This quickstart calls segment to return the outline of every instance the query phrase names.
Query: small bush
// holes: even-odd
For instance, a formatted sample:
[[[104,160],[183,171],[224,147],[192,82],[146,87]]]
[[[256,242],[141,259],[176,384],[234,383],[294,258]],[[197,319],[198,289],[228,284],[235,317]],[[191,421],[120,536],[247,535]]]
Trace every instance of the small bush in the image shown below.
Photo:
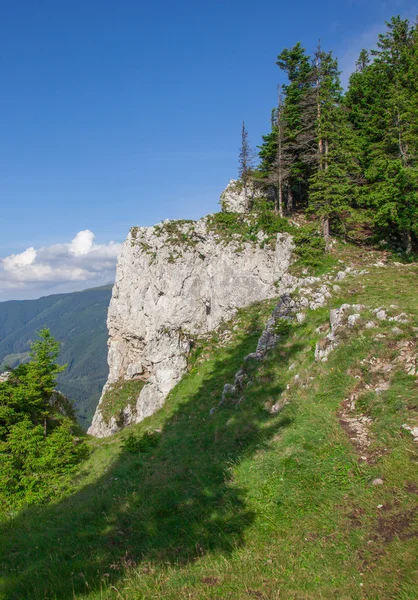
[[[124,441],[123,446],[128,452],[133,453],[144,453],[157,445],[160,437],[159,432],[153,431],[146,431],[141,437],[137,437],[131,432]]]
[[[271,203],[264,199],[257,199],[254,205],[253,211],[249,213],[234,213],[222,212],[211,215],[208,219],[208,229],[219,236],[224,243],[228,243],[239,236],[239,241],[257,243],[257,233],[262,232],[266,235],[263,244],[265,244],[275,240],[277,233],[282,232],[290,232],[292,228],[286,219],[279,216],[272,210]]]
[[[276,335],[280,335],[285,336],[289,334],[291,330],[292,326],[292,324],[288,319],[282,318],[278,318],[275,323],[274,326],[274,332]]]

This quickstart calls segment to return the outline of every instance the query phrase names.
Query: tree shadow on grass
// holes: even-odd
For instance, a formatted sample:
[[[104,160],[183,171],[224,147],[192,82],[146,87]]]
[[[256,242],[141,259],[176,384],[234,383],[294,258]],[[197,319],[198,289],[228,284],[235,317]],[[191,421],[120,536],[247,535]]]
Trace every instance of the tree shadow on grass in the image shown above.
[[[245,505],[246,490],[235,485],[231,478],[231,466],[252,455],[258,447],[273,436],[281,425],[263,408],[263,396],[278,396],[283,389],[276,381],[264,382],[262,390],[250,395],[239,405],[224,406],[210,415],[210,409],[218,404],[224,384],[232,381],[245,355],[255,347],[260,325],[255,321],[248,326],[249,336],[229,350],[219,350],[211,370],[201,365],[186,376],[167,402],[179,402],[176,409],[162,426],[158,445],[146,452],[133,454],[124,449],[108,470],[98,479],[57,504],[30,508],[2,526],[0,533],[0,569],[3,579],[0,589],[5,600],[70,599],[96,592],[119,580],[127,568],[149,569],[149,565],[186,564],[209,552],[218,551],[227,554],[242,544],[245,530],[253,523],[254,515]],[[197,368],[202,369],[203,375],[196,377]]]

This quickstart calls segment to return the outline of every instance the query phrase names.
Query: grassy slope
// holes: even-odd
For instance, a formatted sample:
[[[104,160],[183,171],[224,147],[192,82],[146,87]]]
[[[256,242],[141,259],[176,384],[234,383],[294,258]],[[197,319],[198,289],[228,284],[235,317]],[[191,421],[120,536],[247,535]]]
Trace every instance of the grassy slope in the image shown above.
[[[163,410],[129,431],[161,430],[159,444],[147,452],[132,454],[122,447],[129,430],[105,440],[91,440],[93,452],[79,477],[72,495],[52,505],[28,509],[3,523],[0,535],[0,570],[3,575],[0,599],[163,599],[255,598],[274,599],[412,599],[417,597],[418,505],[417,446],[401,427],[418,409],[417,379],[398,371],[390,388],[380,396],[369,392],[362,401],[362,410],[373,418],[371,451],[378,459],[362,462],[339,422],[338,407],[358,382],[353,375],[363,359],[375,354],[389,356],[398,338],[416,339],[418,322],[417,267],[394,267],[371,269],[369,275],[342,280],[340,296],[329,301],[333,308],[344,301],[365,303],[371,308],[396,303],[414,318],[397,337],[385,322],[376,330],[362,330],[332,353],[328,363],[315,364],[313,356],[318,327],[328,320],[327,308],[310,312],[305,324],[295,327],[286,340],[254,371],[253,382],[239,407],[226,406],[209,415],[210,409],[218,403],[224,383],[231,382],[245,355],[254,348],[272,304],[267,303],[242,311],[232,326],[232,340],[220,344],[215,337],[196,353],[194,366],[170,395]],[[290,403],[275,417],[264,408],[273,403],[297,372],[301,379],[287,391]],[[371,486],[375,477],[383,477],[384,486]],[[355,252],[348,259],[361,262],[363,258]]]
[[[107,338],[106,317],[112,286],[108,285],[80,292],[53,295],[34,300],[0,302],[0,364],[14,366],[27,357],[30,344],[36,337],[36,331],[48,326],[55,338],[62,342],[59,363],[68,365],[67,369],[59,376],[58,388],[73,401],[80,424],[86,429],[90,423],[107,377]]]

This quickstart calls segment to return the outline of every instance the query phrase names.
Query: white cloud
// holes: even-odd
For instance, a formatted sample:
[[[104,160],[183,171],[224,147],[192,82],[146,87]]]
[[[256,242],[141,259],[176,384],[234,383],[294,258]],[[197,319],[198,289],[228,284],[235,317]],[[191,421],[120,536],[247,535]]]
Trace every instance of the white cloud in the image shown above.
[[[88,254],[92,250],[94,242],[94,234],[89,230],[80,231],[72,241],[69,250],[69,252],[77,256]]]
[[[4,259],[4,269],[10,271],[17,268],[26,266],[31,264],[35,261],[36,257],[36,250],[32,247],[31,247],[21,253],[16,255],[11,255]]]
[[[30,247],[18,254],[13,254],[0,259],[0,300],[11,298],[35,297],[47,293],[53,293],[57,287],[62,291],[70,291],[84,283],[84,287],[91,285],[100,285],[113,280],[114,276],[117,256],[121,245],[112,241],[107,244],[94,244],[94,233],[89,230],[79,231],[70,243],[63,243],[37,249]]]

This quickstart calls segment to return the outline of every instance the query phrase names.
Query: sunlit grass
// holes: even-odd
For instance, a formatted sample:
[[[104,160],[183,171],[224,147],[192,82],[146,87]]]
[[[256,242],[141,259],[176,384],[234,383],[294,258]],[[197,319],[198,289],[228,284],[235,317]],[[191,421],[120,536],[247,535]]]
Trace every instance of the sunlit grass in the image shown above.
[[[52,505],[29,509],[3,523],[0,541],[2,583],[0,597],[4,599],[179,599],[240,598],[289,599],[415,599],[417,586],[418,447],[400,425],[417,412],[418,388],[416,379],[397,370],[390,388],[382,394],[369,393],[362,397],[361,410],[372,418],[371,434],[378,459],[374,462],[362,462],[339,422],[338,410],[342,401],[358,382],[353,374],[370,355],[391,356],[398,339],[415,339],[418,320],[417,267],[370,267],[369,274],[339,282],[340,292],[329,304],[334,307],[343,302],[360,303],[373,307],[396,305],[411,316],[410,323],[400,326],[401,334],[392,333],[393,323],[380,322],[375,330],[360,330],[330,355],[328,363],[314,363],[314,347],[321,334],[316,329],[328,320],[328,308],[308,312],[306,322],[293,328],[263,363],[250,365],[251,381],[240,404],[218,407],[224,383],[231,383],[245,355],[253,350],[273,303],[269,302],[241,311],[237,318],[195,349],[189,372],[175,388],[160,411],[142,423],[105,440],[91,440],[92,454],[78,475],[73,494]],[[159,429],[158,444],[135,454],[124,449],[125,436]],[[277,416],[266,410],[285,392],[290,401]],[[348,249],[361,266],[367,259]],[[383,478],[384,485],[372,486],[374,478]],[[227,343],[222,333],[231,332]]]

